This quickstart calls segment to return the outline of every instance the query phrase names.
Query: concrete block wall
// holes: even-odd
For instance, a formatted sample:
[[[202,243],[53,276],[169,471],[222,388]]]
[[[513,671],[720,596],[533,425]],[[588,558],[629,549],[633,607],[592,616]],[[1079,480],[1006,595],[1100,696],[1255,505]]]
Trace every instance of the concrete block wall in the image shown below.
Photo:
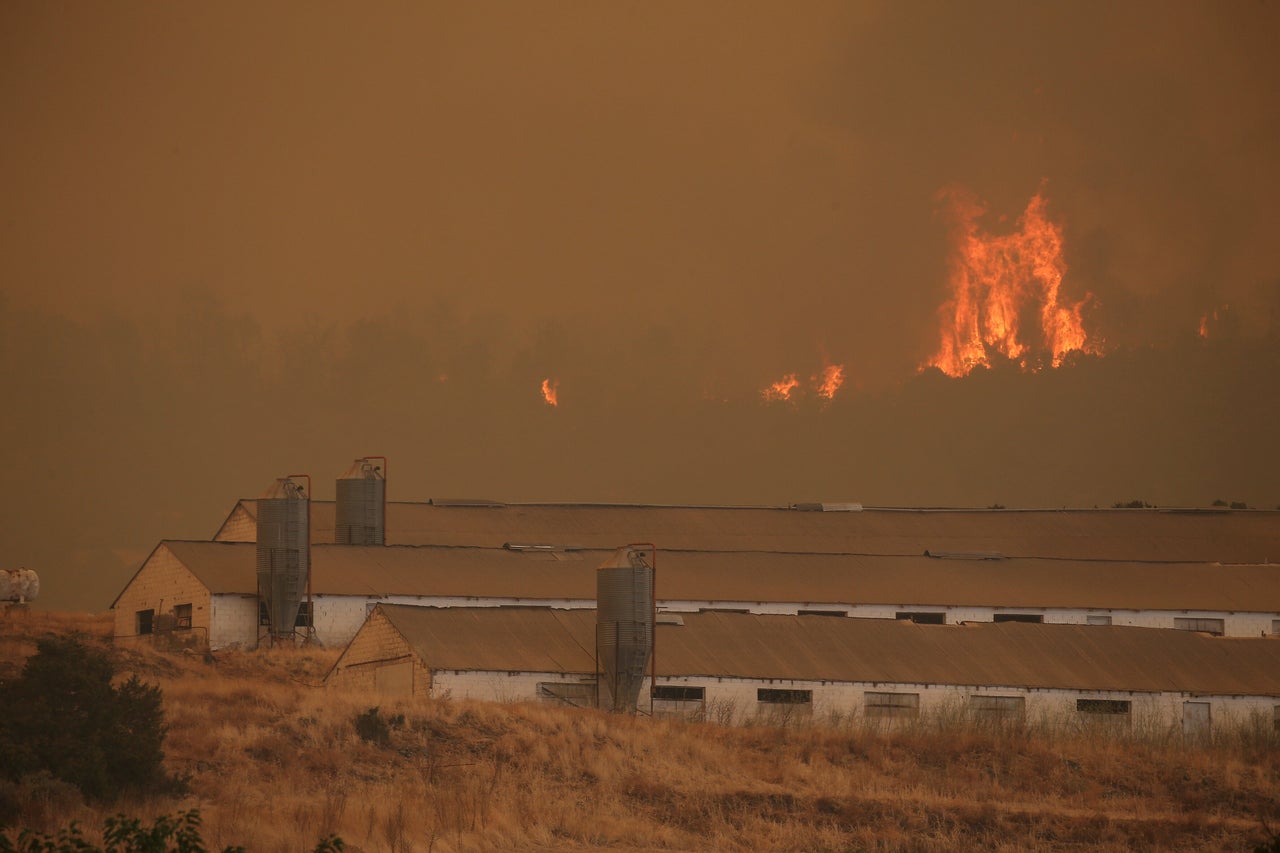
[[[254,648],[258,645],[259,619],[259,609],[257,596],[238,594],[222,594],[213,596],[211,604],[212,625],[209,638],[210,648],[215,649],[235,647],[244,648]]]
[[[234,509],[214,536],[214,541],[227,542],[256,542],[257,529],[256,524],[256,519],[251,516],[241,503],[238,503]]]
[[[206,586],[178,560],[166,546],[161,545],[150,556],[114,604],[113,633],[117,642],[128,643],[137,641],[137,615],[139,611],[153,610],[156,616],[173,613],[176,605],[191,604],[192,626],[190,631],[202,644],[207,641],[211,622],[210,593]],[[189,633],[185,630],[176,633]]]
[[[337,688],[356,691],[372,696],[377,695],[379,681],[377,673],[381,667],[402,667],[407,660],[412,662],[412,685],[409,693],[414,697],[425,697],[431,694],[432,675],[401,634],[380,610],[374,610],[342,654],[329,675],[326,683]]]

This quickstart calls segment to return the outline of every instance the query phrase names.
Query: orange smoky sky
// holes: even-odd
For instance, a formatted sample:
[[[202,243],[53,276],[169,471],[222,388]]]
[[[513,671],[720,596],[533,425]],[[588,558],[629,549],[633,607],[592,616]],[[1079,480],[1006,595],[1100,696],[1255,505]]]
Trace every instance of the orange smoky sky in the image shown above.
[[[1278,504],[1275,450],[1251,432],[1214,447],[1205,436],[1250,429],[1275,408],[1274,377],[1262,371],[1280,333],[1279,171],[1278,4],[852,2],[647,4],[11,3],[0,6],[0,179],[0,319],[7,482],[0,561],[97,575],[99,604],[162,536],[208,536],[237,497],[254,494],[284,470],[311,469],[318,489],[363,447],[395,454],[393,497],[771,502],[810,498],[885,503],[1101,503],[1126,498],[1192,503],[1222,497]],[[943,188],[962,187],[983,208],[973,227],[994,240],[1011,233],[1037,193],[1063,244],[1059,305],[1087,304],[1083,323],[1107,351],[1031,378],[993,368],[958,380],[917,370],[939,352],[940,309],[951,297],[955,234],[938,199]],[[805,392],[784,407],[764,403],[761,386],[793,372]],[[573,392],[552,418],[536,389],[549,376]],[[1125,424],[1142,422],[1149,434],[1133,443]]]

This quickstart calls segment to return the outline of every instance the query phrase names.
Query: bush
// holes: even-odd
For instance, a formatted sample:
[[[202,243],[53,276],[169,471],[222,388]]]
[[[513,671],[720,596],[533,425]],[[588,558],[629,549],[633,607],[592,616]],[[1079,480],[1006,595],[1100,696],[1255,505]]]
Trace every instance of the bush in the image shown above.
[[[88,647],[74,637],[40,639],[36,654],[29,658],[18,680],[0,687],[0,718],[6,721],[0,732],[0,775],[14,782],[43,771],[76,787],[88,797],[107,801],[126,791],[151,792],[174,790],[177,785],[162,772],[164,727],[160,689],[142,683],[135,676],[117,687],[113,685],[114,667],[104,651]]]
[[[367,712],[357,715],[355,722],[355,727],[358,734],[364,741],[385,747],[389,746],[391,742],[391,729],[403,726],[405,719],[403,714],[392,717],[382,717],[378,707],[372,707]]]
[[[0,853],[208,853],[200,832],[201,820],[198,810],[193,809],[170,816],[161,816],[148,828],[137,819],[119,815],[106,819],[102,835],[104,844],[97,846],[85,839],[78,825],[74,823],[52,836],[24,829],[14,841],[7,833],[0,833]],[[341,853],[345,848],[344,842],[335,835],[321,840],[314,849],[314,853]],[[225,847],[221,853],[244,853],[243,847]]]

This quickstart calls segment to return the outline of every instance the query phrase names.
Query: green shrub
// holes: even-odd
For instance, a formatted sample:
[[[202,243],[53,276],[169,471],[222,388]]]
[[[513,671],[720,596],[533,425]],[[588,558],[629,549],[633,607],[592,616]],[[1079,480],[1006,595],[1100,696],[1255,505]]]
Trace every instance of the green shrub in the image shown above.
[[[135,676],[119,686],[112,684],[115,668],[104,651],[88,647],[75,638],[52,637],[38,641],[37,653],[28,659],[19,679],[0,687],[0,718],[7,722],[0,730],[0,776],[14,782],[43,771],[76,787],[88,797],[107,801],[126,791],[153,792],[174,790],[177,784],[164,774],[162,745],[165,732],[160,689],[142,683]]]
[[[145,826],[137,819],[119,815],[106,819],[102,833],[103,841],[101,846],[88,842],[76,822],[59,831],[55,837],[25,829],[14,840],[8,833],[0,832],[0,853],[208,853],[200,832],[201,820],[198,810],[193,809],[170,816],[161,816],[150,826]],[[314,849],[314,853],[341,853],[346,847],[338,836],[330,836],[321,840]],[[220,853],[246,853],[242,847],[226,847]]]

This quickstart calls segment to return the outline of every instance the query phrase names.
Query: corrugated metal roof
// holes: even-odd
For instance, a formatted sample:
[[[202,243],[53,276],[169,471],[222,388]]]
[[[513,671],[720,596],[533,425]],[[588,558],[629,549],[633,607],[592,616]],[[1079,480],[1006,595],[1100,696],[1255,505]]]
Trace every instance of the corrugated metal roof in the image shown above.
[[[787,508],[561,504],[433,505],[429,503],[391,502],[387,511],[387,537],[392,544],[499,546],[506,542],[573,544],[592,549],[612,548],[624,542],[655,541],[663,548],[678,550],[823,552],[869,554],[922,554],[925,550],[968,553],[993,552],[1012,557],[1064,557],[1077,559],[1211,561],[1250,563],[1280,561],[1280,511],[1247,511],[1127,509],[1083,510],[980,510],[864,508],[861,512],[803,512]],[[334,541],[334,503],[316,500],[312,506],[312,532],[315,542]],[[249,514],[256,512],[253,500],[239,504]]]
[[[976,560],[752,552],[674,552],[657,551],[657,595],[660,600],[775,602],[959,606],[1280,612],[1280,565],[1162,564],[1029,559]],[[312,551],[312,590],[319,595],[407,595],[530,599],[595,599],[595,567],[614,554],[614,550],[569,552],[570,560],[549,559],[545,552],[522,552],[496,548],[313,545]],[[163,544],[214,592],[254,594],[256,587],[254,544],[169,540]]]
[[[1026,688],[1280,696],[1280,641],[1273,639],[1225,639],[1178,631],[1124,627],[1001,623],[931,626],[899,621],[704,613],[683,615],[683,626],[659,624],[656,636],[656,659],[659,676],[694,676],[906,684],[983,685]],[[381,609],[431,669],[588,673],[594,670],[594,611],[508,608],[425,608],[385,605]]]

